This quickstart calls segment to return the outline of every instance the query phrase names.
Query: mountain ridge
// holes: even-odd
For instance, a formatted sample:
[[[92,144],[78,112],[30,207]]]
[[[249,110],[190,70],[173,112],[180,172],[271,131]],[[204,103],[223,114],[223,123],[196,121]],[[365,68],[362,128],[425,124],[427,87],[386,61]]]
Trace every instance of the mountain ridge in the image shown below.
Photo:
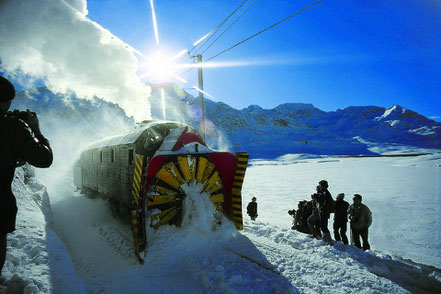
[[[441,149],[441,124],[397,104],[387,108],[375,106],[352,106],[328,112],[323,111],[308,103],[283,103],[271,109],[265,109],[257,105],[251,105],[240,110],[234,108],[222,102],[217,102],[204,98],[206,140],[215,149],[235,151],[243,150],[249,152],[256,158],[273,158],[289,153],[300,153],[338,155],[372,155],[377,153],[371,151],[365,142],[408,145],[423,148]],[[37,113],[44,113],[55,106],[59,112],[62,108],[65,116],[73,110],[79,111],[84,119],[90,119],[108,115],[113,129],[128,127],[133,123],[119,106],[97,98],[92,101],[80,99],[73,94],[65,96],[53,93],[44,88],[18,92],[15,105],[21,108],[37,108]],[[164,119],[185,122],[200,130],[201,110],[199,106],[199,99],[174,84],[169,84],[164,87],[166,111]],[[164,118],[159,87],[152,87],[152,95],[147,99],[151,106],[151,119],[160,119]],[[98,124],[100,129],[107,123],[107,119],[100,118]],[[115,128],[115,121],[118,121],[119,128]],[[76,113],[77,119],[81,119]]]

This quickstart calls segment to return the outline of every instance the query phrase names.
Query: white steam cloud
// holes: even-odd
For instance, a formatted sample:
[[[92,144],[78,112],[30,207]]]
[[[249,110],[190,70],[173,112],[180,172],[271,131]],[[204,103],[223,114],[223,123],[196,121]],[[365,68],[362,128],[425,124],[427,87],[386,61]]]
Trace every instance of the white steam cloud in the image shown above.
[[[58,93],[66,93],[73,90],[80,97],[90,98],[96,96],[120,105],[123,109],[137,121],[150,118],[150,107],[147,101],[151,89],[139,81],[136,74],[138,68],[137,61],[132,49],[101,26],[87,18],[87,7],[86,0],[0,0],[0,70],[18,78],[23,73],[33,78],[43,80],[49,89]]]

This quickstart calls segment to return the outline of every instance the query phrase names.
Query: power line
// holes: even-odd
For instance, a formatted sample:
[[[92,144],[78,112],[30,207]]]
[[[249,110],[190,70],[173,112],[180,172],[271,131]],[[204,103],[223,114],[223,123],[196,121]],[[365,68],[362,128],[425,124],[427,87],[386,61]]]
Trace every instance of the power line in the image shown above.
[[[262,33],[276,26],[281,23],[298,14],[314,6],[322,1],[323,0],[320,0],[298,11],[268,27],[249,37],[224,50],[217,54],[211,57],[203,62],[207,62],[234,48],[241,44]],[[177,75],[182,75],[194,69],[194,67],[192,67]]]
[[[191,54],[190,53],[200,45],[201,45],[199,49],[203,47],[217,32],[228,20],[232,16],[249,0],[244,0],[238,7],[219,24],[213,29],[208,33],[207,32],[206,36],[210,35],[210,37],[206,40],[203,42],[199,42],[199,43],[195,45],[188,51],[188,55],[185,57],[181,58],[178,62],[179,63],[183,63],[190,59],[191,58]],[[195,56],[197,53],[196,51]],[[203,39],[205,37],[204,35]]]
[[[208,47],[201,52],[199,53],[202,54],[208,50],[217,40],[223,36],[223,34],[229,30],[243,15],[251,9],[258,0],[255,0],[238,18],[226,29],[211,43]]]
[[[210,37],[206,40],[204,42],[199,43],[192,48],[188,51],[189,55],[194,49],[200,45],[200,47],[199,49],[203,47],[217,32],[238,10],[249,0],[244,0],[239,6],[218,25],[207,34],[210,34]]]
[[[226,49],[215,55],[204,61],[207,62],[230,50],[258,35],[270,29],[292,17],[308,9],[321,2],[323,0],[320,0],[306,7],[287,17],[270,26],[251,36]]]

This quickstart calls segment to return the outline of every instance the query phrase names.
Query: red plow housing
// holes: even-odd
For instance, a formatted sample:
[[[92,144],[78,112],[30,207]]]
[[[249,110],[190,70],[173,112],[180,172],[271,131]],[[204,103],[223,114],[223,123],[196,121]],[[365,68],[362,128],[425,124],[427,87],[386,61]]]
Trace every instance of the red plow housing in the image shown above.
[[[198,143],[192,141],[191,148],[196,151],[191,153],[187,151],[183,153],[176,152],[156,155],[149,161],[147,168],[140,168],[137,173],[135,165],[135,175],[133,191],[132,227],[134,236],[135,253],[139,261],[144,262],[139,252],[146,251],[146,209],[151,211],[149,223],[151,227],[156,228],[167,224],[181,226],[183,214],[183,201],[187,196],[182,185],[198,184],[200,197],[209,197],[215,208],[233,222],[237,229],[243,229],[241,190],[248,159],[248,153],[240,152],[234,154],[226,152],[198,152]],[[144,160],[139,158],[140,163]],[[209,149],[203,145],[202,148]],[[183,142],[182,146],[187,145]],[[178,141],[175,146],[181,141]]]

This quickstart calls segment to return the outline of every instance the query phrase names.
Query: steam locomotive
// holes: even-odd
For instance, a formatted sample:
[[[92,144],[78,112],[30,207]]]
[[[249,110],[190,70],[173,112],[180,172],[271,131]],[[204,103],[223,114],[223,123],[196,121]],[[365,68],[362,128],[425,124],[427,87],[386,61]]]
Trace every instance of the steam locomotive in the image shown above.
[[[147,221],[153,229],[166,224],[180,226],[183,215],[183,202],[186,196],[184,184],[197,183],[200,188],[200,197],[209,197],[215,208],[233,222],[237,229],[243,229],[241,190],[248,160],[248,153],[238,152],[234,155],[228,152],[219,152],[210,149],[196,130],[186,124],[170,121],[156,121],[145,121],[132,131],[93,143],[82,154],[74,169],[74,183],[85,195],[97,195],[108,199],[114,212],[121,217],[131,221],[135,248],[135,254],[139,261],[144,262],[141,253],[146,251],[146,214],[151,217]]]

